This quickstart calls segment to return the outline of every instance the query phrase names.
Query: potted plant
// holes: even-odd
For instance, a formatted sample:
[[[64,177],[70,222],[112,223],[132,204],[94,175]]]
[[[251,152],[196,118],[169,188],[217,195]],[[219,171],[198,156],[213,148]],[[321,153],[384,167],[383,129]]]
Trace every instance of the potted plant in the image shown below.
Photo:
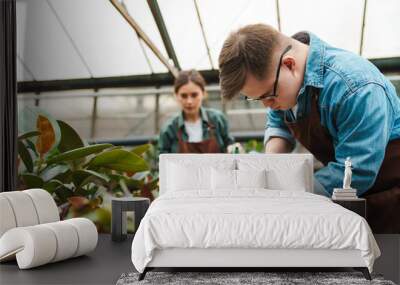
[[[127,196],[132,195],[148,197],[152,200],[154,191],[157,187],[158,178],[149,171],[149,165],[142,156],[151,148],[148,144],[142,145],[129,150],[110,144],[87,144],[70,125],[63,121],[55,119],[39,109],[30,109],[28,112],[36,114],[35,129],[21,134],[18,138],[18,147],[19,189],[42,188],[48,191],[54,198],[59,208],[61,219],[72,217],[85,216],[94,221],[100,232],[110,232],[110,208],[104,206],[104,198],[111,196]]]

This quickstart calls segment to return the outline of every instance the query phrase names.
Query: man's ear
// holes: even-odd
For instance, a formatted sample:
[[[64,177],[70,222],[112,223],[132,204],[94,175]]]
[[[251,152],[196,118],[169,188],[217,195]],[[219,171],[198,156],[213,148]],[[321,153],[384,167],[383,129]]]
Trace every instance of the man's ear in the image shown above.
[[[289,55],[285,56],[284,57],[282,60],[282,64],[286,66],[290,71],[294,71],[296,65],[296,61],[294,57]]]

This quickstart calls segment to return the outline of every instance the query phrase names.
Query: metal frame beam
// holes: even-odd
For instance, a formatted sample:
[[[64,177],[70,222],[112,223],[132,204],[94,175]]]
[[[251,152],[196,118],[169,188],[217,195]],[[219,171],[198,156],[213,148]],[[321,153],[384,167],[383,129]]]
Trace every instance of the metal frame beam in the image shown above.
[[[383,73],[399,73],[400,71],[400,57],[392,57],[390,58],[384,58],[368,59]]]
[[[155,74],[113,77],[79,79],[58,80],[42,81],[27,81],[18,83],[18,93],[26,93],[33,92],[38,93],[52,91],[60,91],[82,89],[118,88],[135,87],[140,87],[169,86],[173,85],[174,77],[169,73],[159,73]],[[371,59],[370,61],[374,64],[384,73],[400,73],[400,57],[393,58]],[[218,70],[207,70],[205,71],[200,71],[208,84],[219,84],[219,74]]]
[[[203,38],[207,51],[208,56],[210,63],[212,69],[214,69],[214,64],[212,59],[210,47],[208,43],[204,28],[202,20],[200,13],[200,10],[198,5],[197,0],[193,0],[195,7],[196,12],[200,26],[202,33]]]
[[[17,140],[18,133],[17,118],[18,113],[17,108],[16,83],[17,79],[17,31],[16,0],[9,1],[0,1],[0,117],[0,133],[1,137],[0,144],[0,192],[17,190],[18,182],[18,174],[17,157],[18,153]]]
[[[281,31],[281,25],[280,10],[279,0],[277,0],[275,1],[276,7],[277,20],[278,30]]]
[[[179,63],[178,59],[171,40],[167,29],[158,4],[157,0],[147,0],[147,2],[157,26],[165,47],[169,57],[174,63],[175,67],[179,70],[181,69]]]
[[[359,55],[362,55],[363,51],[364,40],[365,28],[365,24],[367,8],[367,0],[364,0],[363,11],[363,15],[361,29],[361,34],[359,50]]]
[[[27,81],[18,83],[18,93],[25,93],[34,92],[38,93],[42,92],[71,90],[84,89],[116,88],[137,87],[172,86],[175,78],[169,73],[159,73],[157,74],[139,75],[129,76],[94,78],[60,80],[38,81]],[[200,71],[208,84],[219,82],[219,77],[217,69],[210,71]]]
[[[173,66],[169,63],[168,59],[166,59],[157,47],[146,34],[137,23],[130,15],[126,8],[117,0],[109,0],[112,4],[128,23],[136,32],[139,38],[141,38],[146,44],[153,52],[158,59],[162,62],[173,75],[175,77],[177,77],[178,73],[178,71],[175,66]]]

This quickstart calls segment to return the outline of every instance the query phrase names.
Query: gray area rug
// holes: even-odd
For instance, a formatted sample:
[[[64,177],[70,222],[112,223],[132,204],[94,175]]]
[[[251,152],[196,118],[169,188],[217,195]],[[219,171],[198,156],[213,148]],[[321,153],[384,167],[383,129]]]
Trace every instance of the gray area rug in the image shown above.
[[[396,285],[392,281],[384,280],[382,276],[372,274],[373,281],[366,280],[361,272],[148,272],[144,280],[138,281],[139,273],[132,273],[122,274],[116,285],[151,284],[155,284],[159,285],[168,284],[176,285],[191,284],[221,284],[225,285],[240,284],[282,284],[286,285],[293,284],[325,284],[332,285],[363,284]]]

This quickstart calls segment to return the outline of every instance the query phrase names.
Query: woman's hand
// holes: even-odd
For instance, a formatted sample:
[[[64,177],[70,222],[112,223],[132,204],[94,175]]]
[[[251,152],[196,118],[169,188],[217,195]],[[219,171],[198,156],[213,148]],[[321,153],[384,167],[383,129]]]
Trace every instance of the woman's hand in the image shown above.
[[[227,149],[227,153],[233,154],[236,153],[241,153],[241,154],[245,153],[245,151],[241,144],[239,143],[234,143],[230,145],[228,145]]]

